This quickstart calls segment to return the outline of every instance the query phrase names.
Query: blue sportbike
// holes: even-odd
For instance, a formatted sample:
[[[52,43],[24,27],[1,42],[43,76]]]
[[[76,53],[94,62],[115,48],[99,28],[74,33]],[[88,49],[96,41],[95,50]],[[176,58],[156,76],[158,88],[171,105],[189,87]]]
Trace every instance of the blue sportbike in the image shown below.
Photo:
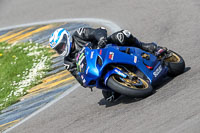
[[[99,49],[91,49],[88,47],[84,47],[78,54],[77,59],[76,57],[78,71],[85,87],[90,87],[90,88],[94,87],[111,92],[116,92],[124,95],[131,96],[137,98],[143,98],[151,94],[153,90],[153,86],[158,84],[167,76],[175,76],[180,74],[184,72],[185,67],[185,63],[182,57],[178,54],[170,50],[166,50],[166,52],[158,57],[151,53],[147,52],[135,47],[131,47],[117,46],[112,44],[108,44],[105,48]]]

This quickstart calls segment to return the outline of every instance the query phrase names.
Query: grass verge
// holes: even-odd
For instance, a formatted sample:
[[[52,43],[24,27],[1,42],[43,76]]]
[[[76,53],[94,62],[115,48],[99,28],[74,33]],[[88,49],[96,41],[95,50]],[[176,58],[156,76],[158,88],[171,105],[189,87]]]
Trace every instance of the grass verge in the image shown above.
[[[4,109],[12,104],[17,102],[19,98],[27,93],[26,90],[27,90],[39,83],[41,79],[45,76],[45,72],[49,70],[50,70],[51,61],[50,60],[53,53],[48,51],[50,51],[50,49],[45,46],[35,43],[24,43],[10,44],[6,43],[2,42],[4,43],[0,43],[0,110]]]

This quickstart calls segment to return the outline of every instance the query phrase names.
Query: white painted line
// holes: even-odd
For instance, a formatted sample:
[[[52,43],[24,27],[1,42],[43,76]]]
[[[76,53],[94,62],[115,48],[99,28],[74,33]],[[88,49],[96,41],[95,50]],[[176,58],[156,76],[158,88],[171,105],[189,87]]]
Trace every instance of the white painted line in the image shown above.
[[[36,25],[48,24],[52,23],[65,22],[80,22],[93,23],[102,25],[108,28],[113,32],[120,30],[122,29],[119,26],[112,22],[107,20],[102,19],[90,18],[75,18],[73,19],[63,19],[47,21],[39,22],[32,23],[19,25],[15,26],[6,27],[4,28],[0,28],[0,32],[2,30],[7,30],[15,28],[26,27]],[[18,123],[12,127],[4,131],[4,133],[6,133],[10,131],[16,127],[20,125],[26,121],[33,117],[39,113],[52,105],[57,102],[61,99],[69,94],[77,88],[80,87],[80,84],[74,84],[76,85],[70,88],[57,98],[44,106],[24,119],[22,120]]]
[[[61,99],[66,96],[72,92],[77,88],[80,87],[80,84],[75,84],[74,86],[70,88],[62,94],[57,98],[47,104],[43,107],[39,109],[33,113],[22,120],[18,123],[12,127],[4,131],[4,133],[6,133],[10,131],[16,127],[20,125],[26,121],[33,117],[44,110],[60,100]]]
[[[98,24],[103,25],[106,27],[111,28],[109,29],[113,32],[117,31],[121,29],[118,25],[111,21],[103,19],[91,18],[74,18],[72,19],[61,19],[53,20],[38,22],[30,23],[28,24],[24,24],[12,26],[1,28],[0,27],[0,31],[5,30],[7,30],[15,28],[26,27],[30,26],[39,25],[54,23],[65,22],[79,22],[94,23]]]

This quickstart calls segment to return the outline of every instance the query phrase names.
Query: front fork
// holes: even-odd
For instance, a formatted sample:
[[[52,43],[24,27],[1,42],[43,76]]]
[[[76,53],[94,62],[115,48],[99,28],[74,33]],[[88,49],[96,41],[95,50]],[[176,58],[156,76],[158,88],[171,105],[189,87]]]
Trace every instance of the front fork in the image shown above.
[[[104,77],[104,83],[107,87],[107,81],[110,76],[114,74],[116,74],[124,78],[127,78],[129,76],[123,72],[125,71],[119,70],[121,69],[114,67],[116,68],[111,69],[113,70],[108,71]]]
[[[131,80],[137,80],[138,79],[137,75],[133,73],[124,67],[125,70],[122,69],[118,67],[114,67],[113,65],[113,69],[107,72],[107,73],[104,77],[104,84],[107,85],[107,81],[110,76],[114,74],[118,75],[123,78],[127,78]]]

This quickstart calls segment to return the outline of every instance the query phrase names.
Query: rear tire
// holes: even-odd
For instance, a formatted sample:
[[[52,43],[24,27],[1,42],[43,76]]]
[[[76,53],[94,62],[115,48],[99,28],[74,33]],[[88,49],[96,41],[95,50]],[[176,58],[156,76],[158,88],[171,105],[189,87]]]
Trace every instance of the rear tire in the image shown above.
[[[109,87],[113,90],[121,94],[137,98],[143,98],[148,96],[152,93],[153,89],[151,85],[146,81],[140,78],[139,78],[142,82],[144,87],[142,88],[138,88],[134,86],[128,85],[126,85],[125,81],[124,83],[118,79],[119,75],[111,75],[108,80],[107,85]]]
[[[169,50],[170,53],[172,53],[172,57],[170,57],[166,59],[165,58],[165,62],[166,62],[169,69],[168,74],[169,76],[173,76],[174,77],[184,72],[185,68],[185,63],[182,57],[178,54],[173,51]]]

